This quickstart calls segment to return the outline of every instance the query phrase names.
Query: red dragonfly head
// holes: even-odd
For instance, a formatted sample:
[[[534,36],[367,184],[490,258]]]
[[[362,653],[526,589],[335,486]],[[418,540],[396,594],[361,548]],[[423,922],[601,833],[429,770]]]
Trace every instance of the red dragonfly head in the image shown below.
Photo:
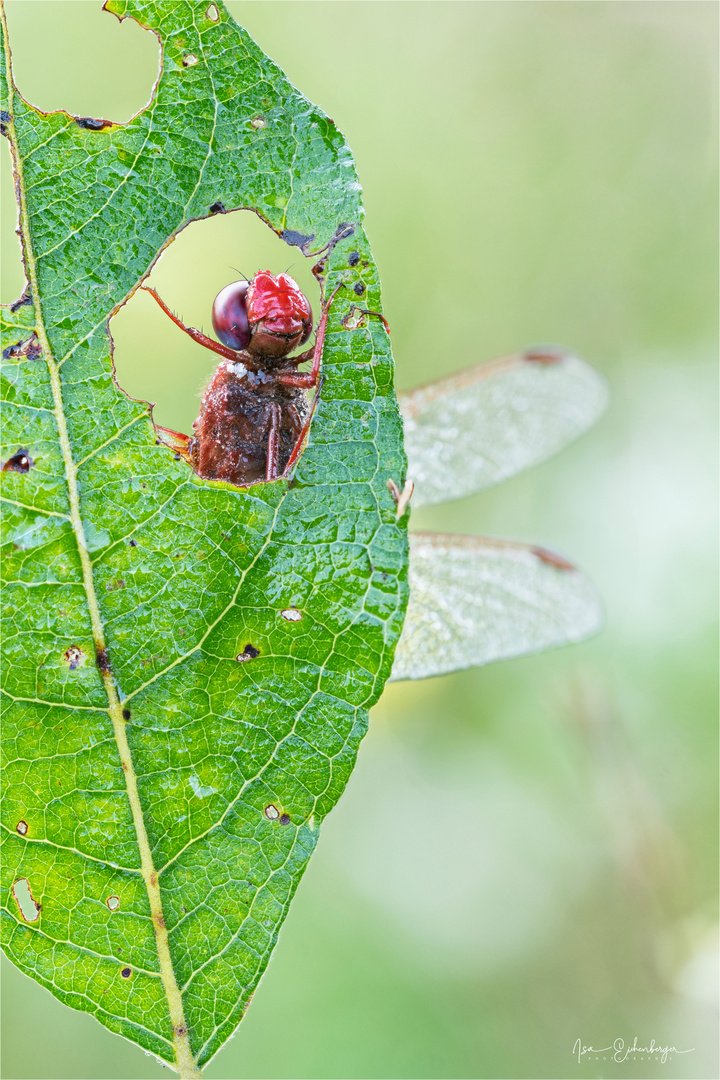
[[[289,275],[280,273],[276,278],[268,271],[258,271],[250,282],[235,282],[227,286],[218,294],[213,305],[213,325],[220,340],[228,347],[268,358],[281,358],[306,341],[312,330],[312,311],[309,303],[297,284]]]

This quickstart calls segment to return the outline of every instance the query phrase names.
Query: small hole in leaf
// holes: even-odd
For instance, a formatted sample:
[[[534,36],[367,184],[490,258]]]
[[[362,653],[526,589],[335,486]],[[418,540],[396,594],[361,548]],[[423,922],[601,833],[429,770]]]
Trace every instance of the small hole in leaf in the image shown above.
[[[301,611],[294,607],[285,609],[280,612],[281,617],[287,621],[294,622],[302,621],[301,620],[303,616]]]
[[[184,55],[182,59],[182,63],[185,68],[195,66],[199,62],[198,57],[193,54],[189,53]]]
[[[77,646],[73,645],[68,648],[63,655],[64,660],[68,666],[69,670],[73,671],[84,664],[85,660],[85,653]]]
[[[266,817],[270,820],[277,820],[280,816],[280,812],[274,804],[270,804],[266,806],[264,812]]]
[[[206,16],[209,20],[213,22],[217,22],[219,18],[219,13],[218,9],[215,4],[210,4],[206,10]]]
[[[16,831],[22,836],[27,835],[28,831],[28,825],[26,821],[20,820],[16,825]]]
[[[266,122],[263,117],[259,116],[255,116],[250,122],[251,126],[256,130],[266,128]]]
[[[130,978],[132,971],[130,967],[126,967],[121,970],[121,976],[126,979]]]
[[[107,906],[110,911],[116,911],[120,905],[120,901],[119,897],[115,895],[112,895],[107,898],[106,903]]]
[[[23,919],[27,922],[34,922],[39,918],[40,910],[40,905],[34,900],[27,877],[16,880],[12,887],[13,894]]]

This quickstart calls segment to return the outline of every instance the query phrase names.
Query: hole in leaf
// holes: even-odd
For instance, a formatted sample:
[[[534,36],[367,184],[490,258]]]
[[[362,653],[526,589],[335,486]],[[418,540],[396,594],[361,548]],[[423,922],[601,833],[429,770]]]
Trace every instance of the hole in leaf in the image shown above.
[[[70,671],[75,670],[84,664],[85,660],[85,653],[77,646],[73,645],[68,648],[63,655],[63,659],[67,664]]]
[[[213,22],[217,22],[219,18],[219,13],[218,9],[215,4],[210,4],[206,10],[206,16],[209,20]]]
[[[182,59],[182,63],[185,68],[195,66],[199,62],[198,57],[193,54],[189,53],[184,55]]]
[[[277,820],[280,816],[280,812],[274,804],[270,804],[266,806],[264,812],[266,817],[270,820]]]
[[[120,901],[119,897],[115,895],[112,895],[107,898],[106,903],[107,906],[110,911],[116,911],[120,905]]]
[[[296,608],[293,607],[285,609],[280,612],[281,617],[287,621],[294,622],[299,622],[302,618],[302,612]]]
[[[13,47],[13,66],[16,85],[25,98],[44,111],[66,110],[73,116],[91,119],[101,117],[124,123],[148,104],[159,69],[160,47],[155,35],[130,18],[121,21],[102,10],[101,5],[44,3],[39,5],[12,4],[7,7],[9,34]]]
[[[39,917],[41,907],[34,898],[31,891],[28,879],[23,878],[15,881],[12,887],[12,891],[22,917],[26,922],[35,922]]]
[[[16,831],[22,836],[27,835],[28,831],[28,826],[27,822],[21,819],[16,825]]]
[[[275,274],[288,272],[309,300],[317,321],[321,307],[319,287],[311,272],[314,260],[305,257],[299,249],[282,241],[258,216],[249,211],[228,211],[219,200],[208,205],[208,218],[187,225],[163,253],[145,284],[154,288],[169,307],[188,326],[195,327],[215,339],[211,315],[214,298],[226,285],[265,269]],[[191,436],[192,425],[198,414],[202,391],[222,358],[196,343],[175,326],[146,291],[140,288],[111,321],[117,382],[130,396],[155,403],[154,418],[157,425]]]

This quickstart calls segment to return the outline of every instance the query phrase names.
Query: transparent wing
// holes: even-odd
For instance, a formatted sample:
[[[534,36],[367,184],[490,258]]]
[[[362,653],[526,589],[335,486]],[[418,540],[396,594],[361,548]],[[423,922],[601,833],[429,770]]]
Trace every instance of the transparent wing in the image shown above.
[[[410,537],[410,598],[404,627],[396,653],[391,680],[420,679],[578,641],[600,629],[603,619],[600,602],[593,585],[570,562],[542,548],[491,538],[438,534],[415,534]]]
[[[556,348],[537,348],[475,366],[399,397],[404,423],[409,478],[415,482],[413,505],[429,504],[462,497],[502,481],[529,466],[546,459],[591,426],[607,407],[608,395],[605,381],[587,363]]]

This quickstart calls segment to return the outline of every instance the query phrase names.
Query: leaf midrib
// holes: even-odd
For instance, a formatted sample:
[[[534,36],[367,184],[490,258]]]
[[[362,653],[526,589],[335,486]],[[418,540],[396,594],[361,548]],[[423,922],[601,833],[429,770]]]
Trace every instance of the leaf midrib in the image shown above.
[[[123,771],[141,860],[141,871],[148,896],[162,982],[172,1026],[175,1065],[183,1080],[194,1080],[202,1075],[191,1050],[188,1027],[185,1021],[182,999],[173,967],[163,912],[158,875],[155,869],[137,787],[137,780],[127,739],[121,704],[109,664],[98,665],[108,700],[108,710]],[[59,370],[51,349],[43,319],[24,183],[22,164],[15,131],[14,110],[11,106],[7,127],[20,210],[20,236],[24,263],[35,310],[36,332],[48,367],[56,421],[68,492],[70,519],[82,569],[83,585],[91,621],[93,640],[97,657],[106,655],[105,635],[94,584],[92,569],[80,508],[76,466],[67,429]],[[9,101],[12,107],[15,98],[20,96],[14,84],[12,62],[4,4],[0,1],[0,17],[2,21]]]

